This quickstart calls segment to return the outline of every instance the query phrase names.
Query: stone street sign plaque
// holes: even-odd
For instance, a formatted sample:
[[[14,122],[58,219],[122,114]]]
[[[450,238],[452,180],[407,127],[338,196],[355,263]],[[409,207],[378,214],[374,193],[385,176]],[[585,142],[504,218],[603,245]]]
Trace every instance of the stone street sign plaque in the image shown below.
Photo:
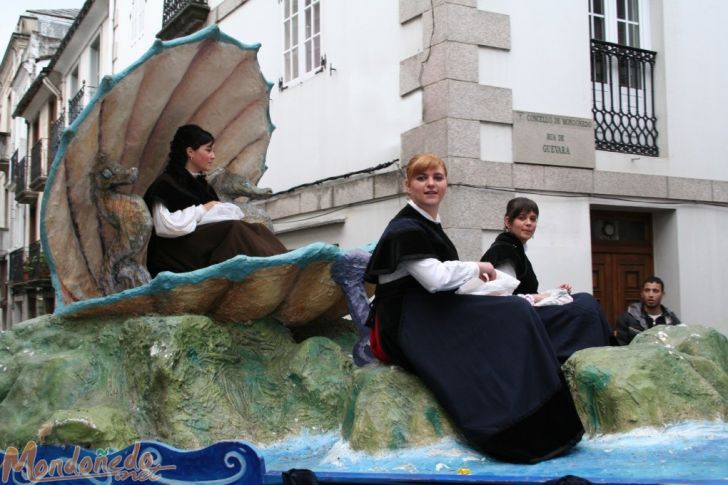
[[[514,162],[585,168],[595,168],[595,153],[593,121],[591,119],[568,117],[549,114],[513,111],[513,152]]]

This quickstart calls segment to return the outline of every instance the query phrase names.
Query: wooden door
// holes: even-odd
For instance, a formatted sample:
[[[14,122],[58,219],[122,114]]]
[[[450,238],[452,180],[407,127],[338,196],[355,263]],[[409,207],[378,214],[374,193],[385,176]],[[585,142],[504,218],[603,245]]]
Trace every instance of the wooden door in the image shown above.
[[[604,310],[610,325],[614,327],[617,317],[632,303],[640,300],[640,295],[642,282],[653,273],[652,255],[638,254],[624,254],[594,253],[593,258],[593,281],[594,295]]]
[[[618,316],[633,302],[639,301],[642,282],[654,272],[652,241],[651,215],[646,213],[636,213],[591,211],[593,293],[601,305],[610,324],[614,328]]]

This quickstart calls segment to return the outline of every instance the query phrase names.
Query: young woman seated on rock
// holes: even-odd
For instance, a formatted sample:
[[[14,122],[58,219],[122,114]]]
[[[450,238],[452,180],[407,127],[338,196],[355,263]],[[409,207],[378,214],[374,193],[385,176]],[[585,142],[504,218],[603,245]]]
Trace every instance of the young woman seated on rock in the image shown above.
[[[556,456],[568,450],[580,440],[583,429],[551,343],[558,335],[549,335],[534,308],[525,299],[515,296],[482,296],[457,294],[456,290],[474,277],[489,281],[498,276],[490,262],[460,262],[455,247],[441,227],[438,210],[447,188],[447,170],[443,160],[431,154],[419,154],[407,164],[405,186],[410,200],[388,225],[374,250],[364,278],[377,285],[372,310],[372,351],[382,361],[400,365],[414,372],[434,394],[470,445],[490,455],[507,461],[532,463]]]
[[[539,293],[539,284],[536,274],[526,253],[527,242],[534,236],[538,224],[539,208],[533,200],[523,197],[517,197],[508,201],[504,218],[504,231],[498,235],[496,239],[480,259],[494,264],[495,268],[520,280],[520,284],[513,293],[522,296],[534,305],[551,295],[547,292]],[[576,351],[586,347],[595,347],[608,345],[610,332],[606,318],[599,304],[590,293],[577,293],[572,295],[573,301],[565,305],[534,306],[551,338],[552,344],[560,361],[564,362]],[[572,286],[565,282],[558,287],[571,294]]]
[[[210,169],[215,158],[214,149],[214,136],[198,126],[190,124],[179,127],[171,143],[168,163],[164,171],[149,188],[144,197],[153,217],[154,229],[147,251],[147,265],[152,277],[161,271],[184,272],[191,271],[224,261],[237,255],[268,256],[286,252],[286,248],[264,224],[242,222],[243,213],[236,205],[220,202],[215,190],[205,181],[205,175]]]

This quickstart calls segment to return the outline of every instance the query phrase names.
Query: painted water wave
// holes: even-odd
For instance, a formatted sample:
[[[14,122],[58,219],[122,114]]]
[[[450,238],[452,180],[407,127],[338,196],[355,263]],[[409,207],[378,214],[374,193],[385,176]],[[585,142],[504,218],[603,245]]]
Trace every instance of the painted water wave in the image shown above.
[[[287,470],[291,468],[308,468],[320,472],[351,473],[391,473],[449,475],[465,473],[485,479],[509,477],[524,479],[552,478],[571,474],[583,477],[595,482],[604,481],[621,482],[658,481],[682,482],[697,481],[728,481],[728,422],[683,422],[662,428],[641,428],[629,432],[586,438],[568,454],[536,465],[515,465],[499,462],[482,456],[455,440],[445,439],[432,445],[374,455],[352,450],[337,433],[323,434],[308,433],[265,447],[260,446],[256,448],[265,459],[268,472]]]

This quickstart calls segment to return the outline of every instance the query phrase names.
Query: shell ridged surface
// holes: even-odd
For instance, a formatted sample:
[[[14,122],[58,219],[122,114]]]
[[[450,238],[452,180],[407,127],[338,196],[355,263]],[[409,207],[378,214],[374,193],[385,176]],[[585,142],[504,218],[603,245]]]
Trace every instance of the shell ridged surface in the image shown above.
[[[257,59],[258,45],[244,45],[220,32],[214,25],[190,36],[165,42],[157,41],[141,59],[116,76],[103,78],[94,98],[65,132],[48,176],[43,202],[41,235],[56,291],[57,311],[70,315],[149,313],[215,313],[224,318],[263,317],[276,312],[295,325],[303,314],[308,319],[341,307],[342,294],[330,279],[329,266],[339,253],[338,248],[317,246],[270,259],[282,266],[275,268],[258,258],[235,258],[235,273],[210,267],[195,273],[194,282],[184,275],[165,273],[147,284],[129,284],[130,292],[110,289],[108,277],[115,267],[109,263],[110,253],[132,243],[125,241],[123,226],[135,209],[131,200],[143,194],[165,167],[171,139],[179,125],[196,123],[215,135],[215,168],[257,183],[265,170],[265,158],[273,127],[269,114],[269,93],[271,86],[263,77]],[[99,187],[99,174],[109,164],[128,179],[115,186],[112,198]],[[302,274],[308,282],[314,272],[327,289],[314,299],[296,283]],[[139,244],[143,249],[125,257],[144,267],[146,240]],[[241,291],[265,292],[245,308]],[[205,287],[214,295],[198,294]],[[109,209],[119,212],[109,217]]]

